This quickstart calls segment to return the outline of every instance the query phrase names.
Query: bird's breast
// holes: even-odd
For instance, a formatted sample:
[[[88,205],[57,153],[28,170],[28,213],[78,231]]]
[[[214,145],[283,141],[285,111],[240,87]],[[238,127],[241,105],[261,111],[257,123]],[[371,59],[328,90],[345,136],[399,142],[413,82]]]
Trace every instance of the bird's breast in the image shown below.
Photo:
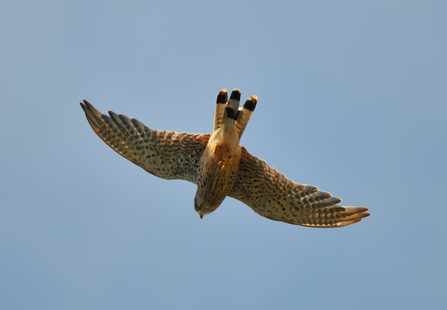
[[[200,197],[204,214],[212,212],[221,204],[232,188],[236,180],[241,154],[240,148],[234,152],[231,153],[227,146],[217,144],[211,145],[209,143],[199,163],[199,167],[197,175],[197,191],[196,196]]]

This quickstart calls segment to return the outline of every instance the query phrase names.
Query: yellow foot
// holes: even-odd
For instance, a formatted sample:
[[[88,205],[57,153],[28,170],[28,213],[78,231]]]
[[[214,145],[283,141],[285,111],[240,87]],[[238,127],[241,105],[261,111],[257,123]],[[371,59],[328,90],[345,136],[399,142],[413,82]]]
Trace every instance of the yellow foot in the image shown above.
[[[216,154],[217,153],[219,148],[221,147],[216,143],[214,147],[213,148],[213,154]]]
[[[222,165],[221,169],[223,170],[225,168],[226,164],[224,161],[219,161],[218,165],[220,165],[218,166]]]

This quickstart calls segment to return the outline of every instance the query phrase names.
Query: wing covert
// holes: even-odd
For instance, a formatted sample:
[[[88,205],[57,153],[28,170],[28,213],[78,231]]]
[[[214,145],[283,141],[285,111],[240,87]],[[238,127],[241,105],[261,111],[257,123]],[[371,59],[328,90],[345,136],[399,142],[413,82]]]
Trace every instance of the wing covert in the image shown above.
[[[124,115],[109,111],[109,115],[103,114],[87,101],[83,100],[80,104],[84,111],[87,119],[94,132],[110,147],[122,156],[155,176],[166,179],[179,179],[189,181],[195,183],[198,163],[211,135],[209,134],[199,134],[181,133],[169,131],[161,131],[152,129],[146,126],[141,122],[134,118],[130,119]]]
[[[269,219],[302,226],[313,227],[327,228],[348,226],[357,222],[368,215],[367,208],[359,207],[347,207],[336,205],[341,202],[341,198],[333,197],[330,193],[321,191],[315,186],[296,183],[289,179],[275,169],[271,167],[264,161],[252,155],[242,146],[242,152],[237,180],[228,196],[237,199],[251,207],[256,213]]]

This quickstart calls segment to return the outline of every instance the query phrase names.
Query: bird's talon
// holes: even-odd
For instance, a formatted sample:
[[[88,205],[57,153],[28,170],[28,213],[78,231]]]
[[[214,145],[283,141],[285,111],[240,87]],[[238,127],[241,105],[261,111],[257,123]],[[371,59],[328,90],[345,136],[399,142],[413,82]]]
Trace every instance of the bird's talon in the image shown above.
[[[218,150],[219,147],[220,149],[220,146],[216,143],[214,147],[213,148],[213,154],[216,154]]]
[[[220,168],[223,170],[225,168],[226,164],[224,161],[219,161],[218,165],[223,167]]]

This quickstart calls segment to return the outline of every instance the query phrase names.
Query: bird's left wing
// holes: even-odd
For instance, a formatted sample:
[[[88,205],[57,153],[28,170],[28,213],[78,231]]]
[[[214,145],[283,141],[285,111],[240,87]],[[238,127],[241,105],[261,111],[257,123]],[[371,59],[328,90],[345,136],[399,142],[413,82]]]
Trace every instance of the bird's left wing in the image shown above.
[[[315,186],[296,183],[286,177],[275,169],[268,166],[266,162],[252,155],[241,145],[242,151],[238,174],[236,181],[228,196],[237,199],[251,207],[255,212],[269,219],[303,226],[324,228],[341,227],[350,225],[358,222],[363,218],[369,216],[368,209],[363,207],[348,207],[337,205],[341,202],[341,198],[333,197],[330,193],[321,191]]]
[[[87,119],[94,132],[110,147],[115,151],[122,156],[155,176],[166,179],[179,179],[196,183],[196,174],[198,163],[211,135],[209,134],[194,134],[155,130],[148,127],[136,119],[132,118],[130,119],[124,115],[109,111],[109,115],[103,114],[87,101],[83,100],[80,104],[84,111]]]

